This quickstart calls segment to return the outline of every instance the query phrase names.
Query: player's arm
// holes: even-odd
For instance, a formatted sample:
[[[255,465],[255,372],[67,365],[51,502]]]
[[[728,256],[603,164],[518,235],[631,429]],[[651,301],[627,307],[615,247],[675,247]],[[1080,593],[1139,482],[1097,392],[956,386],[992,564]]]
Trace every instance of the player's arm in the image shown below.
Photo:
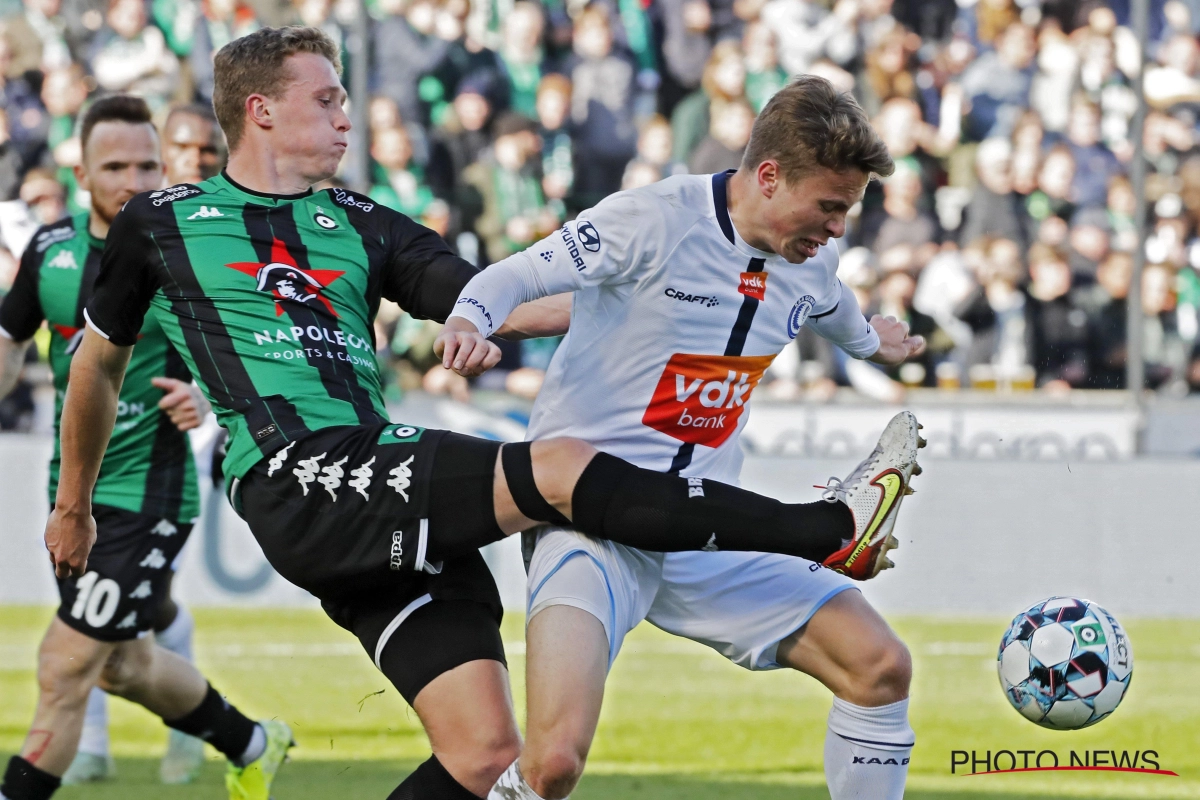
[[[133,347],[114,344],[89,327],[73,357],[60,427],[61,469],[55,505],[47,525],[45,540],[57,577],[62,578],[84,575],[89,554],[96,537],[95,524],[91,515],[91,496],[117,415],[117,404],[124,375]]]
[[[434,342],[434,352],[443,359],[443,366],[468,376],[484,372],[499,357],[486,339],[505,324],[522,304],[596,285],[634,280],[639,268],[649,262],[661,225],[656,225],[653,206],[639,196],[623,193],[613,196],[528,249],[496,263],[472,278],[460,295],[442,333]]]
[[[852,290],[838,280],[833,295],[836,299],[831,309],[810,315],[808,322],[817,333],[840,347],[851,356],[887,365],[898,364],[923,352],[926,344],[922,336],[908,336],[908,324],[875,314],[868,323]]]
[[[44,320],[38,289],[38,275],[41,257],[32,243],[24,252],[11,290],[0,303],[0,399],[6,397],[14,388],[22,370],[26,352],[34,335]]]
[[[61,450],[60,478],[55,505],[47,524],[45,539],[58,578],[83,575],[90,550],[95,540],[95,525],[91,515],[91,496],[116,417],[118,397],[127,365],[157,285],[150,257],[159,251],[131,207],[138,203],[136,197],[115,219],[108,235],[93,293],[84,312],[87,329],[72,362],[60,428]]]

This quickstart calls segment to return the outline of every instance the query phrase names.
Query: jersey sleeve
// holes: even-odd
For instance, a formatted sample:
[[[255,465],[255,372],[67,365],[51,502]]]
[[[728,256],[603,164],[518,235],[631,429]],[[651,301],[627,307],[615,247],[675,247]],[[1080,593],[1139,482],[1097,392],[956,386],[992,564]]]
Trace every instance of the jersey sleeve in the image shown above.
[[[18,271],[11,290],[0,303],[0,335],[18,342],[23,342],[31,338],[37,331],[44,319],[44,312],[41,306],[38,288],[40,266],[42,255],[31,241],[22,255]]]
[[[527,249],[492,265],[472,279],[458,299],[453,315],[466,319],[487,336],[499,329],[507,317],[518,305],[546,296],[575,291],[593,286],[634,282],[655,266],[667,232],[656,206],[637,193],[623,192],[610,197]]]
[[[128,347],[135,345],[147,311],[158,286],[152,258],[155,249],[150,232],[132,207],[134,200],[116,216],[108,234],[92,296],[84,311],[87,323],[93,330],[116,345]]]
[[[444,322],[449,315],[461,291],[478,272],[477,268],[453,253],[443,239],[434,231],[388,209],[378,208],[378,212],[385,212],[384,231],[386,254],[383,270],[381,290],[382,296],[398,304],[413,317]]]
[[[831,308],[820,313],[815,313],[809,318],[809,322],[816,333],[837,345],[855,358],[863,359],[875,354],[880,344],[878,335],[874,328],[869,325],[861,310],[854,292],[835,277],[837,287],[833,296],[837,299]]]

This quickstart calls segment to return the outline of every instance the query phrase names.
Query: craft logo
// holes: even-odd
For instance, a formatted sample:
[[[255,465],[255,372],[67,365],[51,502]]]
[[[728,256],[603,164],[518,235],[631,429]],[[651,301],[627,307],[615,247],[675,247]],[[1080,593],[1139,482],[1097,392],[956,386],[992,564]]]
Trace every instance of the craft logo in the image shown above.
[[[1052,750],[1001,749],[980,751],[952,750],[950,754],[950,774],[964,776],[1053,771],[1081,771],[1126,772],[1179,777],[1176,772],[1162,768],[1159,753],[1155,750],[1110,750],[1096,749],[1079,751],[1071,750],[1065,757]]]
[[[254,262],[229,263],[225,266],[256,278],[256,290],[271,293],[275,300],[276,316],[281,316],[283,312],[282,302],[286,300],[310,306],[321,304],[335,317],[339,316],[329,301],[322,293],[327,286],[344,274],[344,271],[333,270],[301,269],[289,253],[284,243],[277,239],[273,242],[270,263]]]
[[[732,435],[755,387],[773,360],[773,356],[742,357],[674,354],[666,365],[642,421],[645,425],[683,442],[717,448]]]
[[[739,293],[761,301],[765,300],[766,283],[769,274],[765,272],[740,272]]]

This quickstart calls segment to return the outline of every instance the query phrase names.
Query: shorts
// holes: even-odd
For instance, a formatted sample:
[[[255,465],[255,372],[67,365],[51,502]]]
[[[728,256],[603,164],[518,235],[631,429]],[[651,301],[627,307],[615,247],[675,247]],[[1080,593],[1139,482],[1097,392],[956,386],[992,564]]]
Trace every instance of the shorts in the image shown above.
[[[495,523],[492,496],[495,464],[500,444],[442,431],[383,423],[374,425],[327,428],[291,444],[260,462],[231,491],[231,498],[274,568],[286,579],[316,596],[331,619],[354,634],[372,659],[410,703],[431,679],[467,661],[487,658],[505,663],[499,628],[503,607],[492,575],[476,546],[443,556],[431,542],[441,530],[448,537],[493,541],[504,536]]]
[[[754,671],[779,668],[775,658],[779,642],[803,626],[824,603],[842,591],[855,588],[850,579],[803,558],[750,552],[698,552],[654,553],[592,538],[568,529],[548,529],[538,540],[528,573],[528,619],[551,605],[568,605],[589,612],[603,623],[609,643],[609,668],[614,662],[626,634],[645,618],[660,629],[708,646],[737,665]]]
[[[193,528],[191,524],[103,505],[94,505],[92,512],[97,528],[97,540],[89,556],[85,574],[79,578],[57,579],[61,601],[57,615],[66,625],[94,639],[102,641],[122,641],[137,638],[152,628],[160,605],[167,595],[174,560],[182,549]]]

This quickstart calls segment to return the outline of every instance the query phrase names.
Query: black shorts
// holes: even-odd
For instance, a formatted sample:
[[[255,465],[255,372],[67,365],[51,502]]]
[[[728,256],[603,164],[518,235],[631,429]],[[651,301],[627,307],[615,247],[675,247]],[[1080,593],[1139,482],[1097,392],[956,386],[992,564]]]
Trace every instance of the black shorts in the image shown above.
[[[58,579],[61,602],[57,615],[66,625],[92,638],[103,641],[132,640],[152,628],[160,605],[167,595],[173,562],[191,534],[192,524],[97,504],[91,511],[97,526],[97,539],[88,559],[87,570],[81,578]]]
[[[377,666],[384,671],[410,703],[429,680],[467,661],[485,658],[505,662],[498,628],[502,613],[498,590],[477,546],[503,537],[495,522],[492,498],[494,470],[500,443],[405,425],[377,425],[327,428],[292,444],[258,463],[230,493],[270,563],[283,577],[318,597],[326,613],[338,624],[354,633]]]

